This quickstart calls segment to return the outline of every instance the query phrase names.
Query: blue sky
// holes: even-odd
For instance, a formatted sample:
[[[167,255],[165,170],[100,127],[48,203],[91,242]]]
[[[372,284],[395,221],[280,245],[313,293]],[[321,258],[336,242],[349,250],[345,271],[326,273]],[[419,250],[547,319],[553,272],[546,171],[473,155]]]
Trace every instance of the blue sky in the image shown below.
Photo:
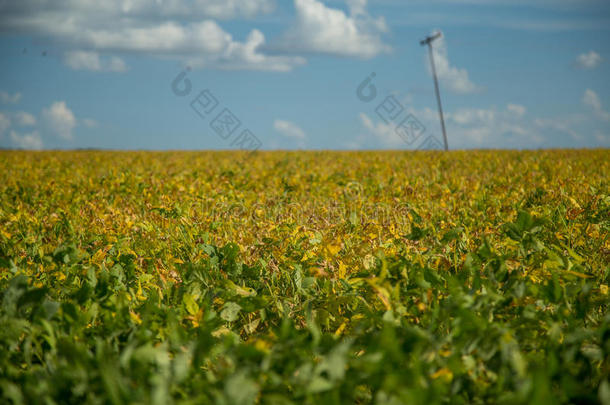
[[[506,148],[610,147],[610,3],[604,0],[505,1],[501,0],[323,0],[176,0],[154,1],[132,0],[23,0],[19,2],[0,1],[0,147],[34,149],[98,148],[125,149],[415,149],[442,139],[426,51],[418,41],[438,29],[444,36],[433,44],[451,149]],[[367,103],[356,96],[359,86],[372,73],[376,97]],[[177,95],[171,85],[182,71],[192,87],[187,95]],[[201,109],[199,115],[190,105],[195,99]],[[177,80],[178,89],[184,88],[184,80]]]

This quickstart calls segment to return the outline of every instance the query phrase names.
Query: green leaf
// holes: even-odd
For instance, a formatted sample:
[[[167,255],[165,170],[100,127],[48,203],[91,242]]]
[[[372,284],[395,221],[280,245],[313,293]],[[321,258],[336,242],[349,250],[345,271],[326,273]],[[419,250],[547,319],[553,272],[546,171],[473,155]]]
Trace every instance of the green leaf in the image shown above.
[[[241,306],[236,303],[232,302],[227,302],[224,306],[220,314],[220,317],[224,320],[228,322],[232,322],[237,320],[238,319],[238,315],[241,310]]]
[[[607,379],[602,381],[599,387],[599,394],[598,394],[600,402],[603,405],[610,405],[610,383]]]
[[[235,405],[249,405],[254,404],[259,390],[258,385],[250,378],[248,378],[244,372],[240,372],[227,379],[224,389],[226,397],[228,398],[228,404]]]
[[[186,293],[183,297],[183,301],[185,305],[185,307],[187,311],[190,315],[194,315],[198,313],[199,309],[199,307],[194,298],[191,294]]]

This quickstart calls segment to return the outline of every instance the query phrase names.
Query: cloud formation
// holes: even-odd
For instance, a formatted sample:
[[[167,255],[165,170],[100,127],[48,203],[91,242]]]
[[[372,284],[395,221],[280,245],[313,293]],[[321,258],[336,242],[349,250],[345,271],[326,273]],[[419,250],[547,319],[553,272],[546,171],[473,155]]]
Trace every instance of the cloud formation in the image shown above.
[[[507,107],[507,111],[511,112],[512,113],[518,117],[523,117],[527,111],[527,110],[524,106],[515,104],[508,104]]]
[[[367,0],[346,0],[348,11],[329,7],[319,0],[294,0],[296,15],[290,29],[279,39],[270,43],[259,29],[254,28],[241,39],[237,39],[218,24],[217,20],[243,19],[269,13],[275,9],[275,0],[166,0],[158,1],[136,0],[81,1],[71,0],[42,1],[38,0],[21,0],[17,2],[0,2],[0,31],[43,37],[64,49],[63,61],[70,69],[100,72],[125,72],[128,68],[123,59],[117,56],[136,54],[159,58],[179,60],[192,67],[231,70],[289,71],[307,62],[300,54],[314,53],[368,59],[392,50],[380,37],[389,30],[383,17],[373,18],[367,10]]]
[[[510,148],[514,148],[518,145],[528,145],[532,147],[540,146],[545,139],[533,130],[532,125],[525,118],[527,111],[524,106],[516,104],[508,104],[504,109],[488,108],[490,109],[462,108],[447,114],[447,126],[453,140],[459,144],[470,144],[479,147],[494,147],[499,145]]]
[[[117,72],[124,72],[128,70],[126,64],[121,58],[114,56],[107,58],[101,58],[99,53],[91,51],[69,51],[64,54],[64,63],[75,70],[86,70],[98,72],[98,71]]]
[[[302,140],[306,138],[305,132],[299,127],[295,124],[289,121],[281,120],[275,120],[273,125],[275,130],[284,136],[291,138],[294,138]]]
[[[0,137],[2,137],[2,136],[7,129],[11,127],[11,123],[10,119],[7,114],[0,112]]]
[[[16,147],[20,149],[35,150],[39,150],[43,148],[43,142],[38,131],[34,131],[24,134],[20,134],[13,130],[10,133],[11,140]]]
[[[12,112],[8,111],[0,111],[0,138],[4,143],[7,139],[13,147],[24,149],[42,149],[46,140],[52,139],[51,136],[64,141],[69,145],[74,139],[74,130],[79,127],[92,128],[98,125],[97,122],[89,118],[79,119],[75,115],[67,105],[65,101],[55,101],[47,107],[43,108],[38,118],[33,114],[23,111]]]
[[[597,93],[590,89],[586,89],[582,99],[583,104],[591,108],[595,115],[600,119],[604,121],[610,121],[610,112],[604,110],[604,109]]]
[[[381,35],[389,30],[383,17],[375,18],[371,17],[366,9],[367,0],[348,0],[349,15],[342,10],[331,8],[317,0],[295,0],[296,20],[293,27],[278,41],[275,47],[286,52],[295,52],[316,53],[370,59],[380,54],[391,51],[391,47],[382,41]]]
[[[442,85],[452,92],[464,94],[473,93],[480,90],[479,86],[476,85],[470,80],[468,71],[465,69],[461,69],[451,65],[449,61],[447,46],[444,36],[442,36],[433,42],[434,61],[438,77]],[[426,59],[430,70],[428,59]]]
[[[304,130],[294,123],[289,121],[285,120],[276,119],[273,124],[274,129],[283,136],[295,140],[299,148],[304,148],[307,136]]]
[[[375,122],[365,113],[360,113],[359,117],[362,124],[367,131],[374,136],[379,143],[385,147],[396,148],[405,147],[407,146],[401,137],[395,131],[396,126],[391,123],[385,123],[381,121]]]
[[[600,131],[595,132],[595,136],[587,138],[583,135],[589,132],[583,127],[589,121],[585,115],[577,114],[550,119],[530,117],[526,107],[518,104],[510,103],[503,108],[460,108],[453,111],[447,111],[445,117],[450,149],[473,148],[537,148],[553,146],[570,146],[587,144],[591,146],[609,145],[610,140]],[[396,122],[385,123],[379,120],[373,119],[362,112],[359,117],[362,125],[368,134],[373,136],[371,146],[402,149],[415,149],[430,135],[434,135],[440,144],[442,138],[438,121],[438,111],[428,108],[417,109],[405,107],[405,114],[412,114],[427,127],[427,131],[413,144],[408,145],[396,133]],[[362,147],[362,141],[354,147]]]
[[[14,104],[18,103],[21,99],[21,93],[17,92],[18,93],[11,94],[5,91],[0,91],[0,102],[3,104]]]
[[[17,2],[1,2],[0,9],[2,13],[2,24],[15,28],[27,26],[32,29],[40,26],[41,22],[36,21],[40,16],[52,20],[63,17],[63,21],[67,23],[77,23],[77,20],[88,20],[98,26],[110,21],[125,20],[131,20],[136,23],[168,21],[180,19],[194,21],[200,21],[207,18],[225,20],[237,18],[251,18],[261,14],[271,13],[275,8],[275,0],[162,0],[158,1],[142,0],[106,0],[102,1],[88,0],[55,0],[51,1],[29,0],[21,0]]]
[[[72,139],[72,132],[76,124],[76,119],[73,113],[66,105],[65,101],[56,101],[49,107],[42,110],[42,117],[49,129],[61,138],[68,140]]]
[[[274,0],[171,0],[161,1],[129,0],[89,1],[59,0],[52,2],[41,2],[37,0],[23,0],[19,2],[0,2],[0,30],[42,36],[57,43],[66,49],[63,61],[71,68],[81,70],[121,72],[127,69],[123,60],[115,56],[103,58],[116,53],[127,54],[143,54],[160,58],[170,58],[186,61],[194,67],[280,71],[287,71],[306,62],[303,58],[296,56],[277,56],[264,54],[261,50],[265,43],[265,36],[258,30],[252,29],[243,42],[237,41],[229,33],[222,29],[214,19],[248,18],[272,11],[275,6]]]
[[[283,72],[290,71],[295,67],[307,63],[304,58],[297,56],[265,55],[261,50],[264,46],[266,41],[263,33],[256,29],[252,30],[244,42],[234,41],[231,35],[225,32],[212,21],[206,21],[199,27],[207,32],[203,34],[201,39],[215,37],[217,42],[213,41],[205,46],[210,46],[211,48],[189,53],[196,56],[187,56],[187,61],[190,66],[197,67],[209,67],[230,70],[254,70]],[[193,40],[197,43],[204,44],[201,40]]]
[[[35,116],[27,112],[22,111],[15,113],[15,119],[18,125],[21,126],[35,126],[37,121]]]
[[[576,60],[577,66],[584,69],[593,69],[597,67],[601,63],[602,59],[600,55],[596,52],[591,50],[587,53],[580,54]]]

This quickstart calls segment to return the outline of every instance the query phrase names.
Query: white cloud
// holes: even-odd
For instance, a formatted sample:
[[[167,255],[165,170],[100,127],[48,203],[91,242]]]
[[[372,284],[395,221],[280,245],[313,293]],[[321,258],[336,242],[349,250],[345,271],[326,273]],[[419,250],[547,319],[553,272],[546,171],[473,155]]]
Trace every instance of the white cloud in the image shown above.
[[[572,140],[581,142],[583,138],[582,134],[574,129],[574,125],[580,120],[580,116],[576,119],[563,117],[551,119],[538,118],[534,119],[533,123],[536,128],[541,129],[552,130],[554,134],[561,133],[568,135]]]
[[[305,132],[299,127],[295,124],[289,121],[281,120],[275,120],[273,126],[274,124],[274,129],[284,136],[291,138],[294,138],[302,140],[306,138]]]
[[[584,53],[579,55],[576,60],[577,65],[582,68],[587,69],[593,69],[597,67],[601,63],[602,59],[598,53],[594,51],[589,51],[588,53]]]
[[[69,51],[64,54],[64,63],[75,70],[103,71],[114,72],[124,72],[127,70],[127,66],[121,58],[114,56],[106,59],[100,58],[99,52],[87,51],[78,50],[76,51]]]
[[[367,11],[366,10],[367,0],[346,0],[346,2],[350,11],[350,13],[354,16],[364,16],[368,15]]]
[[[89,118],[85,118],[85,119],[80,120],[80,124],[88,128],[93,128],[98,126],[98,122],[94,120]]]
[[[21,135],[15,131],[11,131],[10,134],[11,139],[15,147],[23,149],[34,150],[38,150],[43,148],[43,142],[38,132],[39,131],[35,131]]]
[[[283,136],[285,137],[294,139],[297,143],[298,147],[301,149],[305,147],[305,141],[307,137],[306,133],[298,126],[294,123],[289,121],[283,120],[275,120],[273,124],[275,130]]]
[[[42,114],[43,119],[48,127],[52,131],[61,138],[69,140],[72,139],[72,132],[76,124],[76,119],[73,113],[66,105],[65,101],[55,101],[50,107],[43,109]]]
[[[524,116],[527,111],[527,110],[524,106],[515,104],[508,104],[507,106],[507,110],[512,113],[516,116],[520,118]]]
[[[265,14],[269,13],[275,9],[275,2],[272,0],[197,0],[193,2],[175,0],[165,2],[175,5],[174,15],[179,16],[188,16],[194,12],[211,17],[221,19],[230,19],[240,17],[251,18],[259,14]],[[141,0],[142,3],[149,5],[150,1]]]
[[[610,134],[597,130],[594,135],[596,140],[602,145],[606,146],[610,146]]]
[[[374,123],[372,119],[365,113],[360,113],[360,119],[363,126],[367,129],[369,133],[376,137],[379,142],[384,146],[393,148],[406,146],[404,141],[395,131],[395,126],[390,123],[388,124],[381,121]]]
[[[35,126],[37,121],[35,116],[29,113],[21,111],[22,112],[18,112],[14,115],[18,125],[23,126]]]
[[[513,104],[508,104],[505,109],[499,110],[494,108],[485,109],[462,108],[446,114],[447,126],[450,138],[454,143],[479,147],[495,147],[499,146],[513,148],[519,145],[526,145],[530,147],[535,147],[541,145],[544,139],[537,132],[533,130],[532,125],[523,119],[526,111],[524,106]]]
[[[287,56],[272,56],[263,54],[260,50],[265,43],[265,36],[256,29],[252,30],[244,42],[235,41],[231,35],[225,31],[213,20],[205,21],[183,25],[173,22],[166,22],[159,25],[147,27],[125,27],[121,29],[92,31],[84,35],[88,44],[97,49],[112,51],[139,53],[144,53],[161,57],[179,58],[184,59],[193,67],[208,67],[222,69],[237,69],[283,71],[288,71],[297,66],[305,63],[304,58]],[[93,67],[99,67],[95,59],[88,57],[87,62]]]
[[[194,67],[280,71],[287,71],[306,62],[302,57],[264,54],[262,49],[265,44],[265,37],[259,30],[253,29],[244,42],[234,40],[232,35],[222,29],[212,18],[227,18],[248,17],[271,11],[274,7],[274,0],[170,0],[153,2],[141,0],[112,0],[103,2],[64,0],[59,0],[51,4],[34,0],[25,0],[15,5],[0,4],[0,29],[44,36],[62,44],[67,50],[63,61],[72,68],[96,71],[126,71],[125,63],[119,57],[103,58],[118,52],[125,54],[133,53],[162,58],[170,58],[188,62]]]
[[[433,42],[434,61],[438,77],[442,84],[451,91],[464,94],[479,91],[479,87],[472,82],[466,69],[461,69],[451,65],[449,61],[447,46],[443,36],[440,38]]]
[[[4,104],[14,104],[18,103],[21,99],[21,93],[18,92],[14,94],[10,94],[10,93],[4,91],[0,91],[0,102]]]
[[[610,121],[610,112],[604,110],[600,99],[598,95],[594,91],[590,89],[586,89],[582,99],[582,103],[592,108],[593,111],[597,117],[605,121]]]
[[[64,63],[73,69],[78,70],[85,70],[98,71],[102,70],[101,62],[98,53],[94,52],[80,51],[68,51],[64,56]]]
[[[34,115],[28,112],[22,111],[14,112],[0,111],[0,140],[5,133],[9,134],[8,140],[12,142],[14,147],[30,149],[41,149],[43,146],[43,139],[49,135],[53,135],[65,140],[72,140],[75,128],[79,127],[92,128],[98,125],[97,121],[90,118],[78,119],[68,107],[64,101],[57,101],[52,103],[49,107],[43,109],[39,119]],[[22,134],[18,127],[32,127],[30,132]]]
[[[306,62],[305,58],[294,56],[272,56],[261,53],[260,50],[265,44],[265,38],[262,32],[255,29],[251,31],[244,43],[234,41],[231,35],[225,32],[212,21],[207,27],[200,27],[205,31],[217,38],[217,42],[207,45],[216,47],[216,49],[202,49],[201,52],[194,52],[200,56],[191,58],[187,60],[189,64],[194,67],[213,67],[228,70],[239,70],[243,69],[252,70],[286,72]],[[208,34],[202,33],[201,41],[208,37]]]
[[[391,47],[383,43],[380,35],[388,31],[384,18],[380,17],[376,19],[370,16],[366,10],[366,0],[349,0],[350,15],[346,14],[343,10],[330,8],[318,0],[294,0],[296,12],[296,21],[293,27],[287,31],[278,43],[277,48],[290,52],[298,51],[312,53],[319,53],[368,59],[387,52],[391,51]]]
[[[112,56],[108,62],[106,62],[105,69],[112,72],[124,72],[128,70],[128,68],[124,61],[120,58],[115,56]]]
[[[598,111],[603,109],[602,108],[601,102],[598,96],[594,91],[590,89],[586,89],[586,90],[583,96],[582,101],[585,105],[592,107],[594,111]]]
[[[10,128],[12,124],[23,127],[28,126],[36,126],[36,117],[32,114],[25,112],[21,111],[16,113],[10,112],[0,112],[0,137]]]
[[[234,18],[238,16],[251,18],[259,14],[265,14],[269,13],[275,9],[275,2],[272,0],[198,0],[198,4],[202,12],[207,14],[212,17],[222,19]],[[189,10],[188,4],[184,11],[188,14]]]
[[[0,113],[0,136],[2,136],[6,130],[10,127],[11,123],[10,118],[5,114],[1,112]]]
[[[610,114],[604,110],[601,102],[593,90],[587,90],[582,102],[591,107],[591,114],[580,113],[566,114],[555,117],[533,117],[525,106],[515,103],[509,103],[503,108],[462,108],[446,111],[444,115],[450,149],[473,148],[534,148],[557,147],[593,147],[608,146],[609,142],[606,122],[610,119]],[[418,109],[408,106],[413,103],[406,97],[402,97],[401,102],[404,109],[396,119],[387,123],[378,118],[361,113],[359,117],[362,126],[370,137],[344,145],[351,148],[369,147],[376,148],[380,146],[401,149],[415,149],[430,136],[434,136],[438,141],[442,140],[437,109],[426,108]],[[396,126],[409,114],[415,116],[426,128],[426,132],[411,144],[407,144],[396,134]],[[593,114],[606,121],[591,119]]]
[[[515,104],[509,104],[503,109],[489,108],[491,109],[462,108],[446,113],[445,116],[450,148],[487,148],[502,147],[506,148],[527,147],[538,147],[544,144],[545,139],[530,121],[523,120],[526,112],[525,107]],[[429,108],[420,109],[406,108],[404,114],[411,114],[428,127],[426,132],[412,144],[408,145],[398,135],[395,130],[397,122],[392,123],[374,122],[364,113],[360,114],[361,124],[384,146],[394,148],[407,148],[414,149],[430,135],[435,135],[440,143],[440,134],[437,111]]]
[[[29,22],[41,16],[52,17],[65,16],[64,21],[68,23],[77,19],[87,18],[96,23],[121,20],[145,20],[155,22],[164,20],[189,19],[194,21],[206,18],[224,19],[243,18],[251,18],[257,15],[269,13],[275,9],[275,0],[159,0],[155,1],[145,0],[106,0],[102,1],[84,0],[56,0],[52,1],[28,0],[22,0],[10,5],[6,2],[0,5],[0,10],[6,16],[6,20],[12,19],[12,26],[19,25],[22,18]],[[11,22],[2,21],[10,26]]]
[[[492,123],[495,121],[497,113],[496,110],[486,109],[461,108],[455,112],[446,114],[448,120],[451,120],[460,125],[470,125],[478,123]]]

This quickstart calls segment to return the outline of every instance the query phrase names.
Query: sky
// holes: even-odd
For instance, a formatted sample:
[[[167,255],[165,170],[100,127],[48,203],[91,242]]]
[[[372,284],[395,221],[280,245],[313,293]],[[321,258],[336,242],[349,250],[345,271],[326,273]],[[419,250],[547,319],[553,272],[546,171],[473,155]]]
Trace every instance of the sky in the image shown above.
[[[347,150],[393,149],[408,150],[440,148],[443,142],[427,48],[419,44],[426,36],[441,31],[442,37],[432,43],[450,149],[517,149],[610,147],[610,3],[606,0],[108,0],[0,0],[0,148],[31,149],[70,149],[233,150],[318,149]]]

